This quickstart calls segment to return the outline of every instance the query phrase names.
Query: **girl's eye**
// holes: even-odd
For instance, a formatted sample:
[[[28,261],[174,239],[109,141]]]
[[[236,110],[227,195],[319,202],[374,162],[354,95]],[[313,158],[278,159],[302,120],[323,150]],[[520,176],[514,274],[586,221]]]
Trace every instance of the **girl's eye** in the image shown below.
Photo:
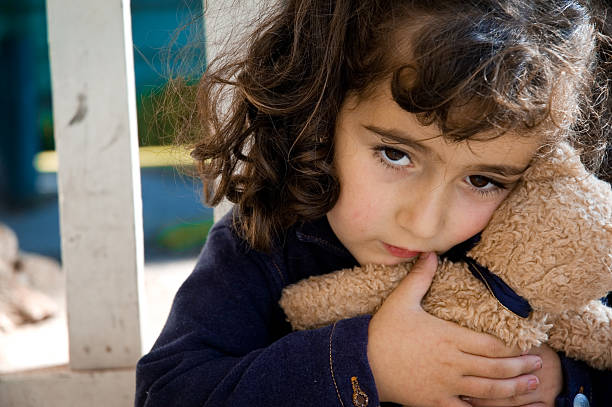
[[[398,166],[403,167],[411,164],[411,160],[409,156],[405,153],[399,150],[394,149],[386,147],[382,147],[379,151],[382,158],[385,162],[393,166]]]
[[[490,179],[487,178],[483,176],[476,175],[468,176],[468,180],[471,185],[477,188],[485,188],[487,185],[492,184]]]
[[[495,194],[496,192],[500,192],[508,188],[507,186],[499,182],[493,180],[487,177],[479,175],[472,175],[465,178],[469,185],[479,193],[483,195]]]

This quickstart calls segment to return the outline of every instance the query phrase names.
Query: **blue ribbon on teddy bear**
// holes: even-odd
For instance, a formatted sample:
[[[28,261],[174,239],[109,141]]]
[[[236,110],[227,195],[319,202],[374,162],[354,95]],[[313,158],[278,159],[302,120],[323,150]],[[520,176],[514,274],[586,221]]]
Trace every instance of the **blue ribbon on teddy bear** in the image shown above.
[[[441,255],[443,257],[453,262],[463,262],[467,264],[470,271],[479,281],[483,282],[489,291],[499,302],[504,307],[515,314],[525,319],[531,314],[532,308],[527,300],[520,296],[499,277],[467,255],[467,254],[480,240],[481,236],[480,233],[471,238],[453,247]]]

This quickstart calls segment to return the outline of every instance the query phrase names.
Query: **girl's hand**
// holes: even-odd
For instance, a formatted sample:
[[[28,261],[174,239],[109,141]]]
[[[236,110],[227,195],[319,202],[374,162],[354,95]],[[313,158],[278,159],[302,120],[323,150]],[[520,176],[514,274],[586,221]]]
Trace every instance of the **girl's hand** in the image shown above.
[[[537,390],[529,394],[511,398],[494,400],[480,399],[469,400],[470,404],[475,407],[488,406],[494,407],[501,406],[548,407],[554,407],[556,398],[561,391],[563,382],[560,359],[556,352],[545,344],[537,348],[533,348],[530,353],[542,357],[543,368],[533,373],[539,378],[540,384]]]
[[[377,313],[373,316],[369,326],[368,357],[381,401],[390,401],[411,406],[466,407],[471,406],[458,396],[485,399],[505,399],[522,396],[537,390],[539,379],[532,373],[540,368],[543,359],[535,355],[520,355],[520,350],[507,348],[501,341],[489,335],[475,332],[435,317],[425,312],[419,304],[427,291],[437,267],[437,256],[432,253],[422,255],[409,274],[387,299]]]

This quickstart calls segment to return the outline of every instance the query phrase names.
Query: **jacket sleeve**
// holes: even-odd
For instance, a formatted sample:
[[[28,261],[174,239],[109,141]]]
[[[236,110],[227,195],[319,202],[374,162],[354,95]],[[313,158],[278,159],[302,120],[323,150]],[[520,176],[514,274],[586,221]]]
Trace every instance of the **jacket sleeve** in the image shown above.
[[[277,329],[279,324],[284,324],[284,317],[277,303],[281,288],[277,282],[280,270],[268,267],[260,257],[246,253],[240,249],[240,241],[231,237],[229,227],[213,227],[195,270],[178,291],[164,329],[150,352],[139,360],[136,372],[136,406],[182,406],[309,406],[316,405],[335,406],[377,406],[378,402],[373,378],[367,360],[367,334],[369,317],[348,319],[320,329],[297,332]]]
[[[566,357],[562,352],[560,355],[564,381],[563,391],[556,399],[556,407],[564,407],[585,406],[574,401],[579,399],[586,400],[590,407],[604,407],[612,405],[612,371],[602,371],[589,367],[586,363]],[[612,292],[601,301],[607,306],[611,306]]]
[[[572,407],[576,406],[583,407],[604,407],[609,406],[612,401],[612,371],[602,371],[590,367],[584,362],[572,359],[560,354],[561,361],[564,380],[564,385],[562,393],[557,398],[556,403],[556,407]],[[580,404],[576,401],[580,399],[588,401],[588,404]]]

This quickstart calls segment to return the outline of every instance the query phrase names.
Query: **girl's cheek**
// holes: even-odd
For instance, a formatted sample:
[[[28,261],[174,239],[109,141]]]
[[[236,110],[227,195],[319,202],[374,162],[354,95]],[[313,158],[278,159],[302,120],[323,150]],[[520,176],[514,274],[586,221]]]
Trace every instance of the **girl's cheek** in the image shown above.
[[[499,204],[486,203],[488,204],[475,205],[472,203],[457,209],[454,219],[460,220],[456,226],[456,231],[459,242],[463,241],[473,236],[481,231],[485,228]]]
[[[347,213],[346,221],[354,227],[360,231],[364,231],[371,220],[372,213],[368,206],[361,206],[357,206],[352,208],[352,210]]]

